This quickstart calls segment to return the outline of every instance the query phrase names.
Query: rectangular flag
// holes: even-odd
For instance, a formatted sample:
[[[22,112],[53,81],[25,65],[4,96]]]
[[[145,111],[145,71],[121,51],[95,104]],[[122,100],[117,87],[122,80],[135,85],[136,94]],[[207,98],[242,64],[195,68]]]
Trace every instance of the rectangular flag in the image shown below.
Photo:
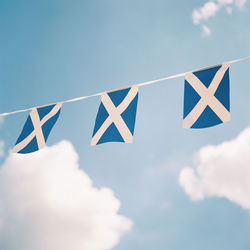
[[[105,93],[101,95],[101,103],[97,115],[91,143],[92,146],[108,142],[119,142],[132,143],[134,131],[136,116],[138,97],[138,86],[133,86],[133,87],[111,92]]]
[[[205,128],[217,125],[226,122],[230,120],[230,100],[229,71],[230,63],[224,63],[224,64],[212,67],[207,69],[203,69],[193,72],[186,73],[185,77],[184,98],[183,128]]]
[[[33,108],[28,117],[21,133],[12,151],[12,152],[24,154],[34,152],[44,147],[48,137],[59,116],[62,104],[61,102],[56,104],[42,107],[38,108]]]

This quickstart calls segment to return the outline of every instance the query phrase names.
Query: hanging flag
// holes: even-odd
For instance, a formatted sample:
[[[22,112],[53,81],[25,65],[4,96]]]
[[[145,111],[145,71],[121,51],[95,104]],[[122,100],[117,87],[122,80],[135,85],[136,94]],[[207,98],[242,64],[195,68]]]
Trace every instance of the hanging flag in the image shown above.
[[[133,139],[137,107],[138,97],[138,86],[133,86],[133,87],[111,92],[105,93],[101,95],[101,102],[96,119],[93,135],[91,143],[92,146],[108,142],[119,142],[132,143]]]
[[[212,67],[207,69],[203,69],[198,71],[186,73],[185,76],[184,99],[184,104],[183,127],[186,128],[204,128],[214,126],[219,124],[230,120],[230,99],[229,94],[230,90],[229,83],[229,71],[230,63],[224,63],[224,64]]]
[[[56,104],[38,108],[33,108],[29,115],[22,131],[12,151],[12,152],[25,154],[37,151],[44,147],[48,137],[51,131],[59,116],[62,104],[61,102]]]

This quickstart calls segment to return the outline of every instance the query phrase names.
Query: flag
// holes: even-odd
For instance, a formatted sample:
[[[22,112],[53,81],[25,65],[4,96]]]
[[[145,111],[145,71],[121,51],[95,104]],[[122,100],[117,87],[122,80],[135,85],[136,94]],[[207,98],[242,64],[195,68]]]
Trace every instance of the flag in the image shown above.
[[[18,153],[24,154],[34,152],[44,147],[48,137],[59,116],[62,104],[63,103],[56,103],[58,104],[46,106],[38,108],[33,108],[29,115],[21,133],[12,151]]]
[[[101,95],[101,104],[100,104],[95,123],[91,144],[92,146],[108,142],[119,142],[132,143],[134,131],[136,116],[138,97],[138,86],[133,86],[133,87],[111,92],[105,93]]]
[[[219,124],[230,120],[230,99],[229,94],[230,90],[229,83],[229,71],[230,63],[224,63],[224,64],[201,70],[193,72],[186,73],[185,77],[184,98],[183,128],[204,128],[214,126]]]

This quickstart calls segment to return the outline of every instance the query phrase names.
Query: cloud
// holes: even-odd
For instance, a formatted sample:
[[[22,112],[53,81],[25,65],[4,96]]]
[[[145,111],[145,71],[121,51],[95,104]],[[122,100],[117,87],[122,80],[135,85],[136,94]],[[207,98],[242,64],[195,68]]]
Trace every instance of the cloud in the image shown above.
[[[210,27],[209,29],[206,25],[202,25],[203,35],[205,37],[212,35],[211,34],[211,32]]]
[[[200,149],[197,154],[197,159],[199,163],[196,169],[189,167],[185,167],[181,172],[179,176],[179,182],[187,195],[189,195],[192,200],[201,200],[208,196],[224,197],[233,202],[238,204],[245,209],[250,209],[250,184],[249,180],[250,172],[250,127],[243,131],[233,140],[224,142],[220,145],[214,146],[209,145]]]
[[[204,6],[199,9],[195,9],[192,14],[193,23],[195,24],[199,24],[201,21],[202,20],[207,19],[213,16],[215,16],[216,12],[218,11],[220,7],[214,2],[210,1],[206,3],[205,2]]]
[[[235,3],[238,8],[244,8],[242,7],[246,4],[247,0],[235,0]]]
[[[0,158],[4,156],[4,141],[0,141]]]
[[[217,2],[221,5],[233,4],[234,0],[217,0]]]
[[[220,9],[225,8],[226,12],[231,15],[232,13],[232,6],[236,6],[239,10],[243,9],[244,5],[246,4],[247,0],[219,0],[215,1],[210,1],[206,2],[203,6],[199,8],[195,8],[192,13],[192,20],[195,25],[198,25],[202,23],[210,18],[215,16],[219,11]],[[204,26],[202,26],[203,34],[204,36]],[[208,29],[208,28],[206,25],[205,27]],[[209,34],[210,35],[211,31]]]
[[[120,203],[111,189],[103,187],[98,189],[94,187],[90,178],[79,168],[78,161],[78,156],[70,142],[63,141],[52,147],[47,147],[39,152],[28,155],[24,155],[10,154],[0,169],[0,249],[18,250],[107,250],[112,248],[119,242],[120,238],[123,234],[131,229],[132,221],[125,217],[118,214]]]

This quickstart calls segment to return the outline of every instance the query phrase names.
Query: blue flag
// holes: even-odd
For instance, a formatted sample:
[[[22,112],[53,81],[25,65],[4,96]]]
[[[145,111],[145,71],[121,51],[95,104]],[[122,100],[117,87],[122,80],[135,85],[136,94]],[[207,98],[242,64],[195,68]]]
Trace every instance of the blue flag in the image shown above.
[[[230,63],[224,63],[224,64],[206,69],[203,69],[198,71],[186,73],[185,77],[184,98],[184,104],[183,127],[186,128],[205,128],[217,125],[221,123],[226,122],[230,120],[229,76],[229,71]]]
[[[59,116],[62,104],[61,102],[56,104],[38,108],[33,108],[29,116],[28,117],[23,129],[12,151],[12,152],[24,154],[34,152],[44,147],[48,137],[51,131]]]
[[[119,142],[132,143],[134,131],[136,116],[138,97],[138,86],[133,86],[133,87],[121,90],[106,93],[102,94],[101,98],[101,102],[96,119],[91,145],[95,145],[104,143],[109,142]]]

